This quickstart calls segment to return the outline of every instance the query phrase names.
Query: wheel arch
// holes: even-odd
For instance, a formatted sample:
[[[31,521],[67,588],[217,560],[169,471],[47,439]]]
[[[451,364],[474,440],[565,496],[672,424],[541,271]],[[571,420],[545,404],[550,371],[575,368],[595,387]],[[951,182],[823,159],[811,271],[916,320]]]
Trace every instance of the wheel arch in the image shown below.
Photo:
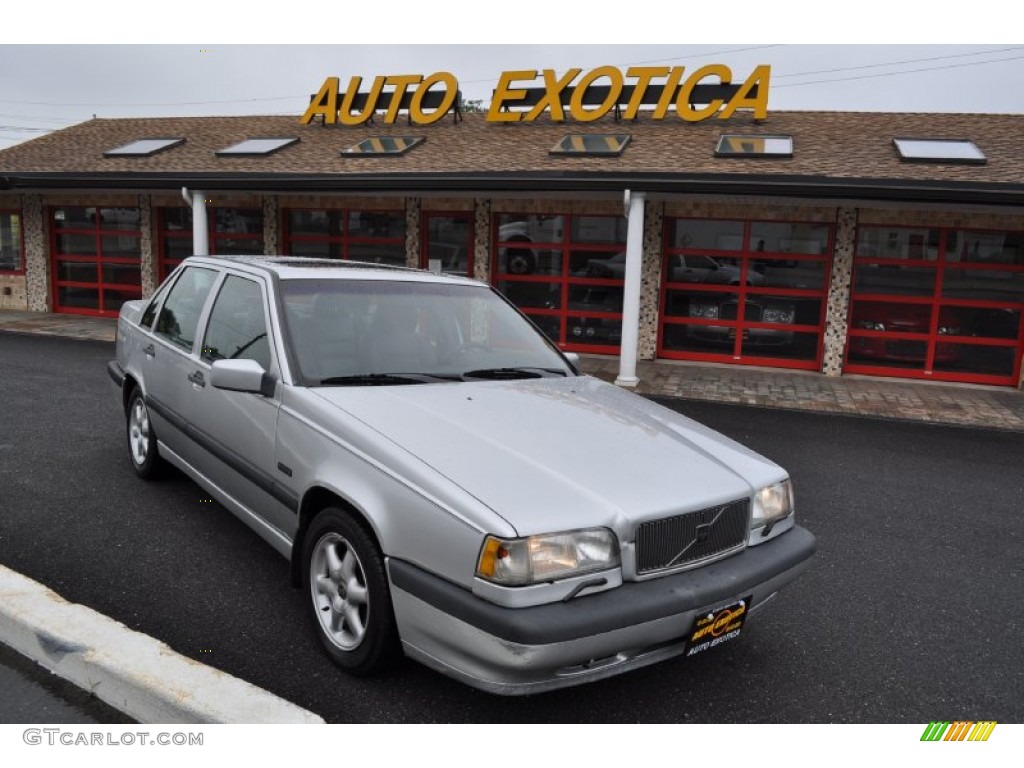
[[[293,542],[290,564],[292,585],[297,588],[301,585],[301,579],[303,556],[303,542],[310,523],[323,508],[330,506],[335,506],[345,511],[363,528],[373,541],[379,552],[384,553],[379,535],[367,516],[358,507],[335,491],[324,486],[318,485],[308,489],[301,500],[298,513],[299,523]]]
[[[141,386],[134,375],[126,373],[122,385],[122,404],[125,415],[127,415],[130,403],[131,394],[136,387],[143,391]]]

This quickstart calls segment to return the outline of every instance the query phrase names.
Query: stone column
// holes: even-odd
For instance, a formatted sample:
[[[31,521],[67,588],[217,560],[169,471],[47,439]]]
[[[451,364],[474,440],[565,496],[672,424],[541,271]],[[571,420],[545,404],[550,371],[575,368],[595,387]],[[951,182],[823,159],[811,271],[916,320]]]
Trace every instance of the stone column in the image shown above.
[[[407,197],[405,201],[406,245],[406,267],[419,268],[420,264],[420,228],[422,199],[415,197]]]
[[[280,254],[279,229],[278,201],[276,195],[261,195],[261,202],[263,226],[264,254],[270,256]]]
[[[473,275],[476,279],[490,284],[491,272],[491,199],[475,199],[474,204],[474,236]]]
[[[662,271],[662,236],[664,203],[648,200],[646,204],[643,249],[642,278],[638,356],[640,360],[653,360],[656,356],[660,286]]]
[[[35,312],[49,312],[52,308],[50,285],[50,267],[48,239],[48,230],[41,194],[25,194],[23,200],[26,288],[28,309]]]
[[[835,243],[828,295],[822,373],[831,377],[840,376],[842,372],[844,348],[847,335],[853,261],[857,224],[857,209],[841,207],[837,211]]]
[[[155,292],[158,282],[156,250],[154,248],[154,220],[151,194],[139,194],[138,198],[140,243],[140,264],[142,296],[147,299]]]

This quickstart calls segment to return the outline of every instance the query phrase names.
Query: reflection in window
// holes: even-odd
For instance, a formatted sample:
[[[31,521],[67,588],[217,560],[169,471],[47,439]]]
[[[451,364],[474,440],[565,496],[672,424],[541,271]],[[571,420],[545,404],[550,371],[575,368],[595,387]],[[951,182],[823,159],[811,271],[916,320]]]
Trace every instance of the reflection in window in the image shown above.
[[[825,225],[804,223],[786,223],[752,222],[749,249],[756,252],[819,255],[827,253],[829,233],[829,227]]]
[[[0,211],[0,271],[17,271],[22,269],[21,218],[19,213],[11,211]]]
[[[940,230],[923,228],[879,227],[861,227],[858,231],[857,256],[869,258],[936,261],[938,257],[940,238]]]
[[[947,235],[945,261],[978,264],[998,264],[1018,266],[1024,266],[1024,233],[1016,232],[987,232],[953,231]]]
[[[689,219],[676,219],[671,221],[670,247],[679,248],[736,251],[743,249],[743,237],[744,223],[740,221]]]
[[[285,211],[285,251],[288,255],[361,261],[392,266],[404,266],[407,262],[405,239],[405,215],[403,211],[385,210],[310,209],[290,209]]]
[[[190,267],[185,269],[177,280],[161,310],[154,332],[185,350],[191,350],[193,345],[200,315],[216,276],[213,270]]]
[[[222,359],[248,359],[258,363],[267,371],[270,367],[270,350],[264,313],[264,305],[261,290],[257,282],[230,275],[225,280],[212,309],[202,350],[202,357],[210,362]]]

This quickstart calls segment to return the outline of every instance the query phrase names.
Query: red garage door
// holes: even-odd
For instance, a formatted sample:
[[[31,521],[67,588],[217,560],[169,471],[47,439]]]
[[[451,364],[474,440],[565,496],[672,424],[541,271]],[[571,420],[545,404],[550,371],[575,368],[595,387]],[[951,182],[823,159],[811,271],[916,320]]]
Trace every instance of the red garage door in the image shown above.
[[[1024,326],[1024,233],[936,228],[873,227],[859,227],[845,368],[847,372],[1014,386],[1019,379]]]

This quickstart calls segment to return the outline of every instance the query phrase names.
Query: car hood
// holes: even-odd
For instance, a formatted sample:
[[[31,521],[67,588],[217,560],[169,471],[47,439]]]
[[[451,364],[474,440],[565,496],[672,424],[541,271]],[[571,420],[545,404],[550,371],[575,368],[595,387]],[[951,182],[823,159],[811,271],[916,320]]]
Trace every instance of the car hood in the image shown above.
[[[374,387],[317,388],[313,391],[405,450],[409,461],[423,461],[505,519],[521,535],[603,525],[625,532],[640,522],[749,496],[755,488],[786,476],[777,465],[711,430],[647,400],[588,376],[514,381]]]

